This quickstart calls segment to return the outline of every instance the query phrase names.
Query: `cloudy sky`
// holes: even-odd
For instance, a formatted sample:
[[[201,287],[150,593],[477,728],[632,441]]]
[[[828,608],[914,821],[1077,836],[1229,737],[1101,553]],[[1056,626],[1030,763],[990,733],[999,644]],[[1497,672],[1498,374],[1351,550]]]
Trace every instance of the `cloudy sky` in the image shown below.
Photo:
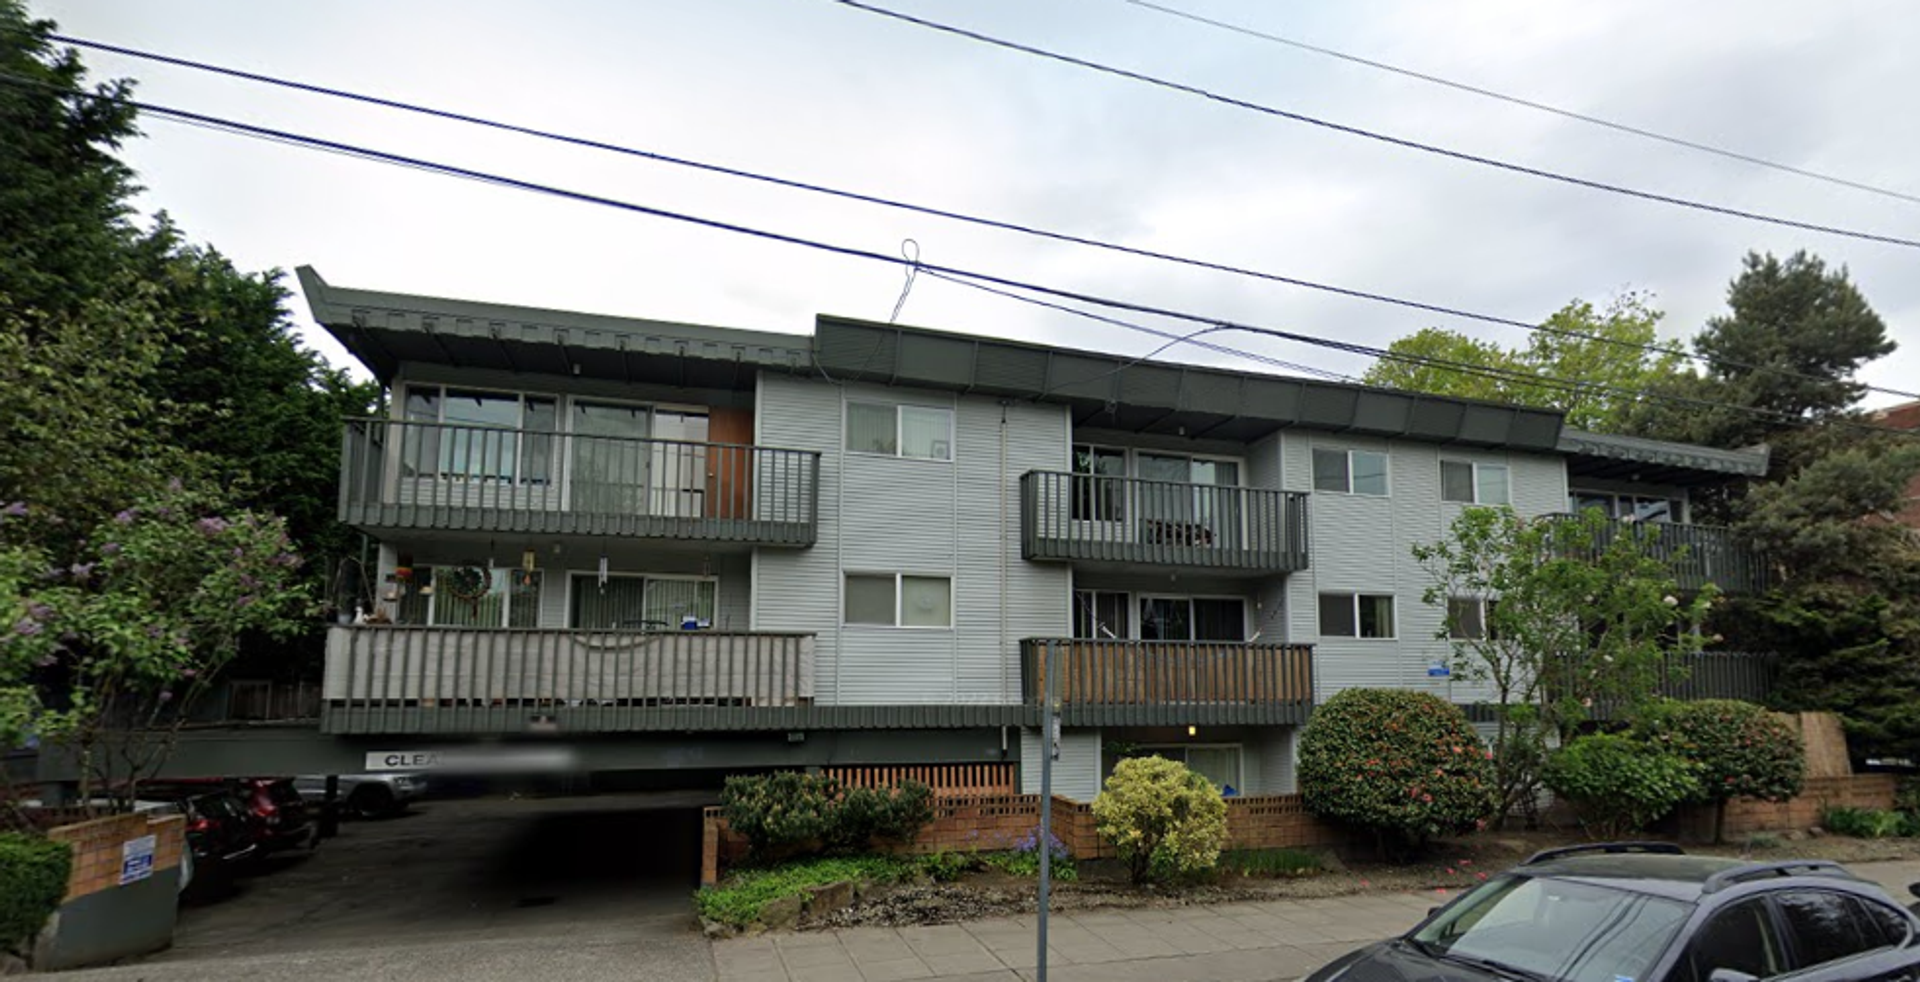
[[[1671,335],[1689,335],[1716,312],[1746,250],[1808,250],[1849,269],[1903,348],[1867,371],[1874,385],[1920,391],[1920,250],[1794,231],[1556,184],[1400,149],[938,34],[822,0],[645,3],[337,2],[317,4],[39,0],[31,8],[75,35],[591,137],[612,143],[1241,266],[1535,322],[1574,297],[1601,301],[1626,288],[1655,293]],[[799,333],[818,311],[885,320],[901,291],[900,269],[610,210],[152,120],[126,154],[149,188],[144,200],[251,270],[312,264],[333,284]],[[1918,195],[1920,14],[1902,2],[1371,2],[1290,5],[1162,0],[1168,6],[1808,169]],[[1376,345],[1435,324],[1514,344],[1524,333],[1007,233],[89,52],[99,75],[137,77],[144,100],[889,254],[911,237],[927,261],[1202,314]],[[1540,168],[1809,221],[1920,239],[1920,205],[1676,148],[1178,19],[1119,0],[877,0],[886,6],[1277,107]],[[1157,340],[921,277],[899,320],[924,326],[1141,354]],[[1274,339],[1226,336],[1223,344],[1354,375],[1364,359]],[[332,359],[347,358],[295,303],[305,337]]]

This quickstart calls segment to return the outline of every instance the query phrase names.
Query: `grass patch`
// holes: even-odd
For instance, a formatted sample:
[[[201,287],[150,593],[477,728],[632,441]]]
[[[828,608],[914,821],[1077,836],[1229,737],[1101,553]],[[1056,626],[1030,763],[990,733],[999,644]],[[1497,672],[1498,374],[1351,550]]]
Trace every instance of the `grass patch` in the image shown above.
[[[1324,862],[1318,854],[1305,850],[1281,847],[1275,848],[1225,850],[1221,853],[1217,869],[1247,877],[1275,878],[1311,876],[1324,871]]]
[[[914,861],[879,856],[815,859],[756,869],[745,869],[730,875],[717,885],[699,889],[694,898],[701,917],[738,927],[744,927],[758,919],[763,908],[769,901],[802,894],[809,888],[845,881],[893,882],[912,875],[920,868]]]

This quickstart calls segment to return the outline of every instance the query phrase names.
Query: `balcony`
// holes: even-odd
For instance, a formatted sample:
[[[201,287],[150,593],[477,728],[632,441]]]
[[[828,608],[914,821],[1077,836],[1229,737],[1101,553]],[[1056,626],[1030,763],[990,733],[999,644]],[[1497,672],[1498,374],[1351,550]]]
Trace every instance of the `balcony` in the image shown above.
[[[1771,585],[1771,571],[1763,556],[1725,527],[1659,522],[1628,522],[1612,519],[1594,548],[1602,550],[1623,530],[1631,529],[1646,537],[1648,554],[1667,562],[1682,590],[1697,591],[1710,582],[1728,594],[1755,594],[1763,592]]]
[[[700,631],[582,631],[559,629],[479,629],[412,626],[337,626],[329,629],[322,697],[322,731],[339,734],[483,734],[781,728],[814,700],[814,640],[813,635]]]
[[[1028,706],[1042,706],[1046,679],[1046,647],[1050,642],[1058,647],[1055,692],[1064,725],[1187,725],[1296,724],[1305,722],[1313,702],[1312,646],[1239,643],[1028,639],[1021,646],[1022,690]]]
[[[1656,692],[1663,697],[1680,700],[1733,699],[1765,704],[1775,688],[1779,665],[1776,656],[1763,653],[1705,651],[1667,659],[1659,669]],[[1602,700],[1591,709],[1597,718],[1612,719],[1623,715],[1621,706],[1611,700]],[[1557,698],[1567,690],[1550,684],[1548,698]]]
[[[1124,564],[1142,564],[1248,575],[1295,571],[1309,567],[1307,496],[1297,492],[1152,481],[1122,477],[1035,471],[1022,476],[1022,548],[1025,559]]]
[[[339,504],[341,521],[365,530],[449,530],[535,534],[584,534],[801,547],[813,545],[817,534],[819,453],[727,444],[580,435],[378,419],[349,420],[344,430]]]

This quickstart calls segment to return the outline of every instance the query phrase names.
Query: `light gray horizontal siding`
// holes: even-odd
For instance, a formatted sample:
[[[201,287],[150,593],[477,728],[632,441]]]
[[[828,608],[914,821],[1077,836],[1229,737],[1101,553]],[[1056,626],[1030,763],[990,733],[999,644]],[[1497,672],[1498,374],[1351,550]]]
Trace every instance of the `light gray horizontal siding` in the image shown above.
[[[1095,729],[1063,730],[1061,744],[1061,759],[1054,762],[1051,780],[1052,794],[1084,802],[1091,802],[1101,791],[1102,770],[1101,732]],[[1020,732],[1020,768],[1021,794],[1040,794],[1043,745],[1040,729],[1023,727]]]

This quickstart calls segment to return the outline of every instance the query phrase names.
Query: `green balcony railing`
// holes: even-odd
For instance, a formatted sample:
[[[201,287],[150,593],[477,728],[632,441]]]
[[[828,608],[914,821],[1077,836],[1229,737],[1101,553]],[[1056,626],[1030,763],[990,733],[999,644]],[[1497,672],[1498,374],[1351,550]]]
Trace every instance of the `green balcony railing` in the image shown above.
[[[1596,551],[1607,548],[1613,536],[1630,530],[1645,537],[1649,554],[1668,563],[1680,587],[1687,590],[1699,590],[1710,582],[1726,593],[1746,595],[1764,592],[1771,584],[1771,570],[1763,555],[1726,527],[1660,522],[1629,522],[1613,518],[1594,547]],[[1573,520],[1572,515],[1560,515],[1562,520]]]
[[[1203,568],[1227,572],[1270,573],[1307,569],[1309,560],[1306,494],[1274,490],[1145,480],[1123,477],[1035,471],[1021,476],[1023,554],[1026,559],[1106,562]]]

